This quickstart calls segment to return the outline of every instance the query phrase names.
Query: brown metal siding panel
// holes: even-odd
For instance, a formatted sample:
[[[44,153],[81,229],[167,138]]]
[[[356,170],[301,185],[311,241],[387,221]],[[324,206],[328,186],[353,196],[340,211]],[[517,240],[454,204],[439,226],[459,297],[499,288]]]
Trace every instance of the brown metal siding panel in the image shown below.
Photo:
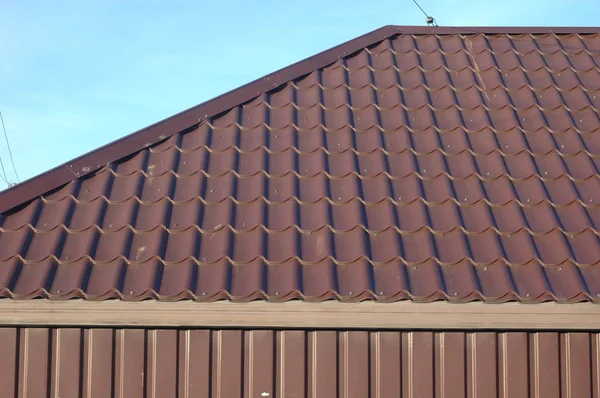
[[[17,396],[22,398],[53,397],[218,397],[288,397],[459,398],[566,397],[575,398],[598,397],[598,335],[587,333],[536,333],[516,332],[502,333],[420,332],[317,331],[241,330],[204,330],[82,329],[0,328],[0,352],[2,396]]]
[[[82,351],[83,349],[83,387],[82,389],[84,398],[97,398],[113,396],[112,392],[116,390],[114,384],[116,380],[120,380],[114,372],[117,369],[112,367],[116,364],[114,345],[115,332],[113,329],[101,329],[83,329],[84,339]]]
[[[18,329],[14,328],[0,328],[0,391],[14,398],[17,384],[18,362],[19,357],[18,334]]]
[[[144,390],[148,380],[145,366],[146,360],[146,331],[137,329],[121,329],[116,331],[115,354],[115,395],[120,398],[144,398]]]
[[[337,354],[338,350],[337,332],[331,331],[312,331],[308,333],[307,367],[308,369],[307,376],[308,396],[311,398],[317,398],[322,396],[329,397],[335,397],[338,393],[338,367],[337,369],[338,358]]]
[[[545,332],[543,333],[532,333],[529,337],[530,390],[532,398],[559,398],[561,393],[560,388],[560,360],[561,356],[560,349],[559,334],[554,332]]]
[[[52,367],[49,350],[51,346],[50,330],[46,328],[26,328],[20,330],[19,387],[19,398],[46,397],[50,388],[50,381],[49,377]]]
[[[244,383],[244,340],[243,331],[229,330],[220,330],[213,333],[213,353],[212,357],[213,363],[213,370],[211,380],[214,395],[226,397],[230,396],[233,397],[242,396]]]
[[[500,397],[528,397],[529,391],[528,376],[529,372],[528,365],[528,335],[525,333],[501,333],[498,335],[499,365],[499,393]]]
[[[244,357],[245,361],[244,368],[244,374],[248,376],[244,378],[244,396],[253,397],[259,397],[266,393],[270,396],[274,394],[274,373],[276,363],[274,353],[274,332],[270,330],[255,330],[244,332]]]
[[[147,370],[149,379],[147,387],[147,398],[155,398],[177,396],[178,392],[177,376],[178,360],[178,334],[176,330],[153,330],[148,333],[148,339],[147,356],[150,368]]]
[[[81,374],[83,370],[81,367],[81,338],[82,330],[78,329],[52,329],[52,345],[51,386],[51,397],[72,398],[81,397],[80,388]]]
[[[496,333],[488,332],[482,332],[480,333],[466,333],[466,339],[467,347],[466,351],[467,357],[466,379],[467,389],[467,396],[470,398],[498,397],[497,382],[498,371],[497,350],[497,338]]]
[[[307,369],[308,369],[307,333],[303,331],[281,331],[276,333],[277,345],[277,362],[276,370],[277,374],[276,381],[276,396],[281,397],[289,396],[292,397],[307,397],[307,384],[305,381],[308,377]]]
[[[436,383],[436,397],[453,398],[464,398],[466,395],[466,378],[465,376],[466,362],[465,353],[466,355],[465,337],[465,333],[444,333],[435,333],[435,341]]]
[[[563,383],[562,384],[562,395],[569,398],[590,396],[592,389],[592,372],[590,335],[587,333],[564,333],[561,337],[561,349],[562,353],[561,370]]]
[[[214,373],[211,360],[213,343],[211,345],[211,331],[207,330],[181,330],[179,333],[179,372],[178,376],[179,384],[179,395],[183,398],[207,398],[211,397],[211,383],[214,379]]]

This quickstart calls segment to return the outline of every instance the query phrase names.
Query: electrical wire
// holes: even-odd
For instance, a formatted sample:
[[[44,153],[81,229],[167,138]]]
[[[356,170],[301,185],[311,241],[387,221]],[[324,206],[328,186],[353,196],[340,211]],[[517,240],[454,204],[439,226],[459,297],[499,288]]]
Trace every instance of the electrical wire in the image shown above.
[[[6,175],[6,173],[3,162],[1,156],[0,159],[0,165],[2,172],[2,174],[0,174],[0,178],[6,183],[8,187],[11,187],[11,185],[8,181]]]
[[[425,12],[425,11],[417,1],[418,0],[412,0],[414,3],[421,11],[425,16],[426,17],[426,21],[428,25],[437,26],[437,24],[434,18]]]
[[[418,7],[425,16],[425,17],[429,17],[429,16],[419,4],[416,0],[413,0],[414,4]]]
[[[1,121],[8,150],[10,160],[12,164],[13,170],[15,174],[18,183],[19,182],[20,182],[19,178],[14,161],[9,141],[8,137],[7,132],[2,114],[1,110],[0,112],[0,121]],[[6,180],[6,172],[4,171],[5,178]],[[3,171],[4,169],[4,165],[3,167],[2,165]]]

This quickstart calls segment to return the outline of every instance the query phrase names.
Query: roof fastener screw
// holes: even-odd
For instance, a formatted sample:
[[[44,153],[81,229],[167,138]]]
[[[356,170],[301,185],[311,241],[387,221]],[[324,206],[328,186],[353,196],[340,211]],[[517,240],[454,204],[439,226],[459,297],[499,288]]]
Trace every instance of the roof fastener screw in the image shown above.
[[[157,191],[160,192],[161,190],[161,188],[158,188]]]
[[[381,295],[383,295],[385,292],[383,290],[378,293]]]
[[[274,137],[274,138],[278,138],[278,137],[277,133]]]
[[[338,200],[341,200],[341,196],[338,196]]]
[[[61,289],[57,289],[57,293],[61,293]]]
[[[187,164],[187,161],[183,161],[183,164]]]
[[[205,296],[207,293],[206,292],[202,292],[202,296]]]
[[[526,297],[530,297],[530,293],[526,293],[525,295]]]
[[[582,118],[581,120],[580,118],[579,122],[583,122]]]
[[[247,224],[248,223],[244,222],[243,221],[242,226],[246,226]]]
[[[276,294],[274,295],[279,296],[280,293],[278,291],[274,293]]]
[[[129,294],[134,294],[134,290],[130,290]]]
[[[49,223],[44,223],[44,226],[47,226],[48,224]]]
[[[398,200],[402,200],[402,199],[401,195],[399,198],[398,196]]]
[[[488,177],[490,174],[489,170],[486,174]]]
[[[210,189],[209,193],[210,191],[211,193],[214,192],[214,189]]]
[[[427,169],[423,169],[423,173],[426,173],[427,171]]]
[[[349,295],[353,295],[353,292],[351,291],[350,290]]]
[[[486,266],[482,269],[485,271],[487,271],[488,267]]]
[[[593,199],[589,199],[589,201],[590,203],[594,201]]]
[[[113,224],[109,224],[109,227],[113,227]]]
[[[364,169],[365,174],[367,171],[368,173],[368,169]]]
[[[562,268],[560,267],[559,266],[558,271],[562,271]]]
[[[459,293],[458,292],[454,292],[453,294],[454,296],[458,296]]]

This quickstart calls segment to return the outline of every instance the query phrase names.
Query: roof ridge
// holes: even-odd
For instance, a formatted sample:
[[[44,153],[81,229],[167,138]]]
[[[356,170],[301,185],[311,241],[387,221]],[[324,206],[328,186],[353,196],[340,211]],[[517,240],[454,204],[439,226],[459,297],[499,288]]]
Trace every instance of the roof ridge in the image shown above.
[[[192,128],[208,118],[223,113],[264,93],[328,65],[344,57],[398,34],[519,34],[583,34],[600,33],[600,27],[559,28],[543,27],[444,27],[387,25],[262,77],[219,96],[121,138],[25,181],[0,193],[0,214],[22,205],[43,194],[95,171],[107,164],[123,158],[177,134]]]

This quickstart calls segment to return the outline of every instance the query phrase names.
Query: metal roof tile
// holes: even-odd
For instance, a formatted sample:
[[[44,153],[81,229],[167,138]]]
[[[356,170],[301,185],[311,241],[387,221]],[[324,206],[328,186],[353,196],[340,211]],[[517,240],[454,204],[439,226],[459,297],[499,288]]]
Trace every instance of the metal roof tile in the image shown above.
[[[232,300],[271,299],[410,300],[562,301],[596,300],[600,293],[599,268],[600,183],[597,170],[600,151],[595,136],[600,127],[600,71],[596,64],[600,34],[518,30],[463,31],[400,31],[390,26],[335,56],[330,52],[289,74],[273,75],[245,90],[251,93],[232,97],[186,127],[182,115],[169,122],[182,128],[131,149],[128,155],[100,165],[94,170],[3,214],[0,226],[0,289],[6,297],[86,298]],[[72,169],[75,174],[84,157]]]

